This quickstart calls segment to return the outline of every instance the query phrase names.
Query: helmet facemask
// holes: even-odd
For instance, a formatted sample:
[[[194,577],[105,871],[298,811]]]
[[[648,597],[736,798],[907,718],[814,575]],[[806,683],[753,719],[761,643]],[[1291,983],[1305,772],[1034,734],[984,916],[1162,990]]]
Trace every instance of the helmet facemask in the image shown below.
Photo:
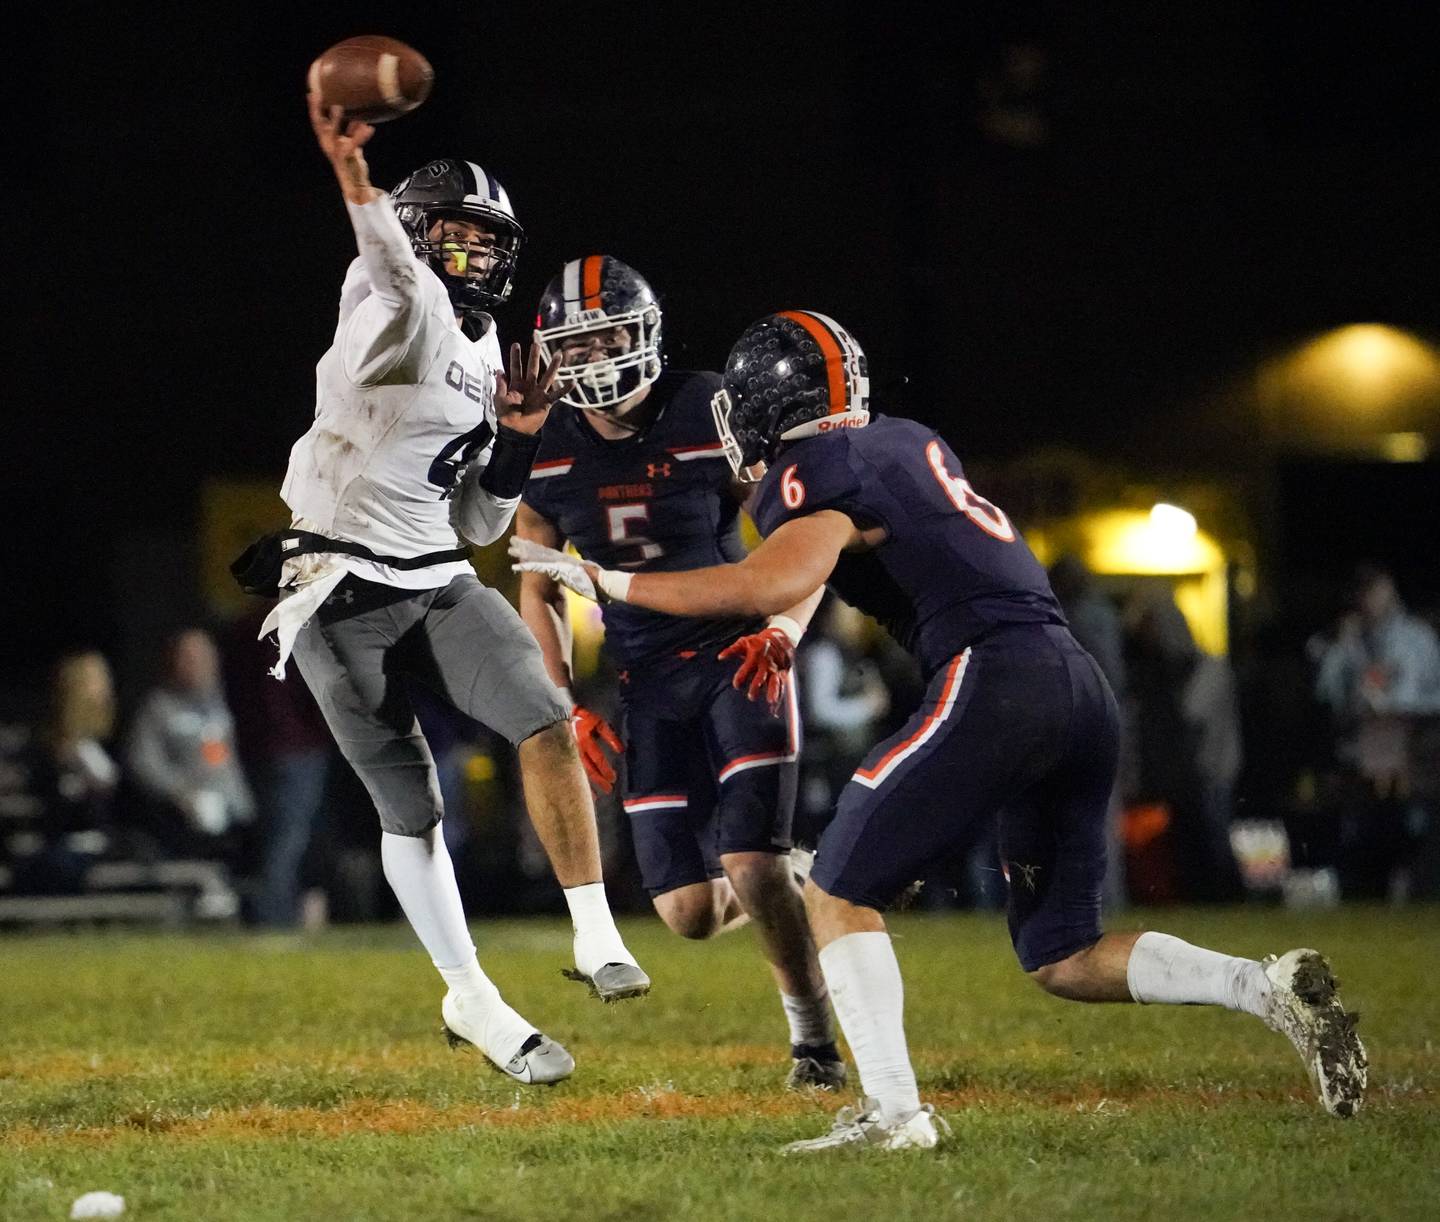
[[[572,354],[579,359],[561,366],[558,379],[570,385],[561,401],[580,410],[613,413],[618,406],[657,380],[661,372],[660,335],[661,318],[658,306],[651,303],[636,309],[609,313],[599,308],[586,309],[568,317],[563,324],[536,330],[535,339],[545,359]],[[609,336],[604,356],[594,357],[593,338]]]
[[[509,297],[523,235],[513,221],[496,213],[473,208],[417,209],[411,242],[414,253],[440,277],[456,313],[468,318],[485,313]],[[461,221],[477,225],[494,236],[480,241],[450,235],[428,236],[446,220]]]
[[[744,484],[758,483],[764,476],[767,466],[767,456],[761,453],[747,454],[731,425],[735,405],[728,391],[723,387],[713,397],[711,403],[712,414],[723,452],[737,481]],[[759,450],[758,446],[752,444],[751,450]]]

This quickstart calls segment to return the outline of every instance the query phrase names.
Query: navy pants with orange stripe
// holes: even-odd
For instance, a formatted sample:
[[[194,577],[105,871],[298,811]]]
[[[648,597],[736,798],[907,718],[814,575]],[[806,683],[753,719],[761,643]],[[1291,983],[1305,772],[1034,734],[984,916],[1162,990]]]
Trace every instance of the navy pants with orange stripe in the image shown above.
[[[722,876],[721,855],[746,851],[788,853],[798,776],[799,726],[793,682],[777,716],[730,686],[737,664],[702,654],[656,669],[631,668],[622,687],[626,765],[624,803],[643,883],[651,896]]]
[[[1107,812],[1118,752],[1118,716],[1114,697],[1097,665],[1065,628],[1051,625],[1016,625],[994,630],[935,674],[920,708],[904,728],[873,750],[842,792],[835,817],[820,840],[811,878],[823,891],[856,904],[882,910],[935,863],[974,843],[988,819],[998,815],[999,849],[1009,883],[1008,917],[1013,946],[1026,972],[1065,958],[1099,939]]]

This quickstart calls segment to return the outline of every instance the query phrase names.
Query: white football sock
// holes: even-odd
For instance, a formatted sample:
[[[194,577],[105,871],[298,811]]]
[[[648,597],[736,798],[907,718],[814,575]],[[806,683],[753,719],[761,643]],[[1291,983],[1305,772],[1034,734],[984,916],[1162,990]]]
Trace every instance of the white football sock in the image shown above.
[[[826,1045],[834,1041],[835,1033],[827,991],[823,983],[817,996],[805,998],[791,996],[782,992],[780,996],[789,1027],[791,1045]]]
[[[387,878],[411,924],[453,996],[459,1014],[465,1018],[462,1034],[476,1041],[491,1059],[503,1066],[537,1028],[505,1002],[497,988],[480,967],[467,926],[451,860],[439,825],[417,838],[382,832],[382,864]]]
[[[1139,1003],[1210,1004],[1263,1017],[1272,988],[1260,962],[1223,954],[1195,946],[1167,934],[1146,931],[1136,940],[1127,967],[1127,981],[1132,998]]]
[[[382,832],[381,851],[383,870],[407,918],[434,963],[453,990],[480,993],[495,989],[480,969],[466,922],[451,859],[438,825],[417,837]]]
[[[481,968],[473,954],[468,963],[459,968],[436,967],[451,991],[467,999],[474,998],[489,1006],[502,1001],[497,988]]]
[[[637,963],[625,947],[609,908],[603,881],[564,889],[563,893],[570,911],[574,933],[576,968],[585,975],[590,975],[608,963]]]
[[[920,1106],[915,1075],[909,1061],[903,1025],[903,984],[889,935],[883,932],[858,932],[840,937],[818,953],[837,1017],[858,1069],[864,1094],[878,1101],[884,1123],[891,1124],[911,1116]]]

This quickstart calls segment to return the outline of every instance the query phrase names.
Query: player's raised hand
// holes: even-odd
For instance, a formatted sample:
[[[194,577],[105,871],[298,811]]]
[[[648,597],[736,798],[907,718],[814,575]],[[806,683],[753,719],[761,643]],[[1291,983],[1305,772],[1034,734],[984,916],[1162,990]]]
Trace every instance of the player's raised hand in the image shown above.
[[[731,684],[736,690],[746,687],[747,698],[753,702],[762,696],[771,713],[777,713],[788,683],[797,648],[790,635],[781,627],[769,626],[760,631],[739,638],[718,655],[719,659],[736,658],[740,660]]]
[[[359,204],[369,203],[382,193],[371,184],[363,149],[376,130],[370,123],[345,120],[343,108],[337,105],[325,109],[318,93],[310,92],[307,96],[307,105],[313,130],[321,150],[330,162],[347,200]]]
[[[533,434],[541,428],[551,407],[568,390],[568,383],[563,383],[557,378],[563,361],[559,351],[543,367],[539,344],[532,344],[522,365],[521,344],[512,342],[509,357],[509,376],[496,372],[496,411],[500,423],[517,431]]]
[[[606,746],[617,754],[624,751],[623,744],[614,730],[603,717],[577,704],[572,715],[571,724],[586,774],[600,792],[609,794],[614,786],[617,774],[605,751]]]

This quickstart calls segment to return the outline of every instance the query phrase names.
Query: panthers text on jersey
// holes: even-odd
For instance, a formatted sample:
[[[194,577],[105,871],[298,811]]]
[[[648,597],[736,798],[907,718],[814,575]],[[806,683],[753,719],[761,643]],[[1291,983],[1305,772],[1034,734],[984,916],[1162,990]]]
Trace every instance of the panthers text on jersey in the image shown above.
[[[633,571],[679,571],[738,561],[745,555],[738,528],[739,507],[731,491],[732,477],[709,407],[720,381],[714,373],[665,371],[650,391],[659,414],[650,426],[635,436],[606,441],[589,425],[582,410],[555,409],[544,427],[542,443],[523,496],[524,502],[551,523],[586,558],[602,566]],[[620,667],[721,647],[756,628],[756,621],[741,619],[692,619],[675,617],[620,603],[603,606],[607,651]]]
[[[493,320],[481,338],[472,342],[461,330],[438,274],[417,259],[387,196],[364,205],[347,204],[360,252],[345,278],[334,341],[317,365],[317,401],[314,424],[292,449],[282,496],[295,515],[322,533],[360,543],[378,554],[411,557],[459,546],[448,503],[461,465],[486,461],[495,433],[495,376],[502,364]],[[444,586],[453,576],[474,572],[463,560],[409,571],[349,559],[344,566],[363,578],[414,589]],[[517,501],[495,506],[498,513],[512,512]]]
[[[914,421],[876,415],[866,427],[824,433],[785,446],[758,488],[752,511],[761,534],[768,536],[790,519],[829,509],[843,512],[861,528],[884,527],[888,538],[872,551],[841,554],[828,583],[841,598],[876,618],[932,674],[994,626],[1014,623],[1065,624],[1045,572],[1003,512],[973,492],[952,449],[932,431]]]

